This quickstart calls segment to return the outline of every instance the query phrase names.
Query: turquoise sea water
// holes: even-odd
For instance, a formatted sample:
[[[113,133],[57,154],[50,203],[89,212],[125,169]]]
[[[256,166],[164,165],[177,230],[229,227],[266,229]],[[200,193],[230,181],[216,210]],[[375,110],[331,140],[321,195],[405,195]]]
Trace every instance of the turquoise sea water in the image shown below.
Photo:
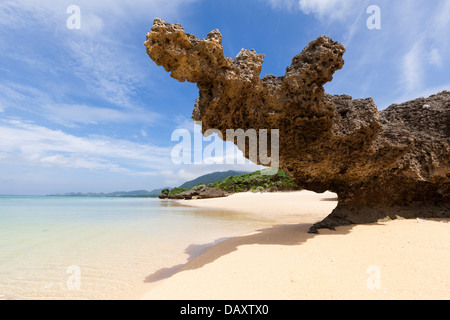
[[[104,198],[0,196],[0,299],[134,299],[157,284],[158,275],[170,276],[170,272],[161,272],[182,264],[215,242],[271,225],[271,221],[255,220],[254,216],[233,212],[214,211],[183,206],[175,202],[149,198]]]

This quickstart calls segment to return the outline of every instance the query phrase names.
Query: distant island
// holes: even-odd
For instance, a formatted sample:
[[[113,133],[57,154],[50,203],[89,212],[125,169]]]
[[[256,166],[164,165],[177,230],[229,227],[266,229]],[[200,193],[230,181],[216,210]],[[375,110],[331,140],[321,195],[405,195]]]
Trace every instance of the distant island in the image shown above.
[[[156,197],[161,193],[163,189],[156,189],[151,191],[141,190],[131,191],[127,192],[123,191],[118,191],[110,193],[84,193],[76,192],[57,194],[51,194],[46,196],[74,197]]]
[[[233,193],[246,192],[267,192],[290,191],[300,190],[299,188],[293,181],[285,171],[278,170],[276,174],[264,174],[263,170],[250,173],[231,175],[220,181],[206,182],[199,178],[194,181],[199,182],[197,185],[191,184],[185,184],[179,187],[171,189],[164,189],[158,197],[161,199],[183,199],[188,200],[225,197]]]
[[[51,194],[46,196],[63,197],[152,197],[156,198],[165,190],[180,190],[177,188],[181,188],[184,191],[195,187],[201,184],[208,184],[221,181],[231,176],[235,176],[245,174],[250,172],[229,170],[230,171],[216,172],[210,173],[199,177],[193,180],[183,183],[180,187],[174,188],[163,188],[155,189],[151,191],[144,190],[128,191],[118,191],[110,193],[87,193],[75,192],[56,194]]]
[[[46,196],[61,197],[130,197],[170,199],[199,199],[225,197],[231,194],[235,193],[252,191],[253,192],[266,192],[289,191],[300,190],[285,171],[279,170],[276,174],[270,175],[263,174],[262,171],[248,172],[229,170],[230,171],[215,172],[203,175],[193,180],[184,183],[178,187],[170,188],[161,188],[150,191],[145,190],[127,191],[118,191],[110,193],[87,193],[75,192],[56,194],[50,194]]]

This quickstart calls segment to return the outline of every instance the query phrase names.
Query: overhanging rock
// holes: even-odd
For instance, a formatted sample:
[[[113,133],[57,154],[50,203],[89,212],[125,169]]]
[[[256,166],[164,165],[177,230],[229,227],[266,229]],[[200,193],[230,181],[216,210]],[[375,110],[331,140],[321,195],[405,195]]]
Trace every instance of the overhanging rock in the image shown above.
[[[260,76],[264,55],[242,49],[234,60],[223,55],[222,36],[218,30],[211,31],[204,40],[186,33],[181,25],[168,23],[156,18],[145,43],[148,55],[157,65],[163,66],[175,80],[198,83],[199,95],[193,111],[193,119],[203,123],[203,130],[218,129],[226,136],[226,129],[280,129],[279,153],[281,169],[285,170],[300,187],[317,192],[331,191],[338,194],[339,200],[337,208],[325,219],[310,229],[312,233],[321,228],[333,228],[340,225],[376,222],[382,218],[450,217],[450,92],[444,91],[433,96],[391,106],[380,112],[372,99],[353,99],[348,95],[334,96],[325,93],[323,85],[333,79],[333,73],[344,66],[343,56],[345,51],[343,45],[323,35],[309,43],[307,47],[295,57],[283,76]],[[245,156],[249,157],[248,145],[243,151]]]

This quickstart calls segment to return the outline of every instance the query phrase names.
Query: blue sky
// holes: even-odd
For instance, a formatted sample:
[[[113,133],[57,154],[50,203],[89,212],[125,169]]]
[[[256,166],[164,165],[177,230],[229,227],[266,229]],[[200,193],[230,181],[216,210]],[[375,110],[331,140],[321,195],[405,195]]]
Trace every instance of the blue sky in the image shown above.
[[[42,194],[77,191],[86,192],[106,192],[175,186],[205,173],[230,169],[251,170],[258,168],[253,165],[175,165],[169,156],[176,142],[171,141],[171,133],[178,128],[193,129],[191,114],[198,91],[195,84],[178,83],[148,58],[143,44],[154,18],[158,17],[172,23],[181,23],[188,32],[203,38],[216,27],[223,34],[224,54],[234,58],[241,48],[253,49],[266,55],[261,76],[268,74],[282,75],[294,56],[312,40],[324,34],[344,44],[347,49],[344,68],[336,73],[333,81],[324,87],[329,94],[348,94],[356,98],[373,97],[381,110],[392,104],[450,89],[450,0],[435,1],[295,0],[149,0],[145,1],[55,0],[1,0],[0,5],[0,194]],[[379,5],[381,12],[381,30],[368,30],[366,22],[370,15],[366,12],[369,5]],[[67,7],[77,4],[81,11],[81,30],[67,29]]]

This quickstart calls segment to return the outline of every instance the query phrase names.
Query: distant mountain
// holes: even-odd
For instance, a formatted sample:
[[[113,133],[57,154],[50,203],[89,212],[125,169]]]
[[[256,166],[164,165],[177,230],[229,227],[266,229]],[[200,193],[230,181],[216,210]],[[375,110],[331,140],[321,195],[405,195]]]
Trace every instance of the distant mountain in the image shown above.
[[[163,190],[168,188],[158,188],[160,189],[155,189],[151,191],[149,191],[149,194],[153,196],[155,196],[159,195],[162,191]]]
[[[161,199],[183,199],[187,200],[196,199],[203,199],[225,197],[231,194],[243,192],[269,192],[290,191],[301,190],[292,180],[287,173],[281,170],[274,171],[269,169],[238,175],[232,175],[222,180],[208,183],[200,182],[200,184],[190,189],[180,187],[165,191],[158,196]],[[193,181],[204,181],[203,176]]]
[[[189,181],[180,186],[180,188],[184,188],[189,189],[193,188],[201,184],[207,184],[215,182],[221,181],[231,176],[235,176],[250,173],[248,172],[240,171],[228,170],[230,171],[220,172],[215,172],[201,176],[191,181]]]
[[[128,191],[130,192],[122,191],[118,191],[110,193],[85,193],[75,192],[59,194],[52,194],[48,196],[82,197],[156,197],[165,189],[173,189],[171,188],[160,188],[150,191],[144,190]],[[224,172],[215,172],[201,176],[191,181],[186,182],[179,187],[185,189],[190,189],[195,187],[201,184],[207,184],[221,181],[229,177],[234,176],[245,174],[250,172],[229,170]]]

